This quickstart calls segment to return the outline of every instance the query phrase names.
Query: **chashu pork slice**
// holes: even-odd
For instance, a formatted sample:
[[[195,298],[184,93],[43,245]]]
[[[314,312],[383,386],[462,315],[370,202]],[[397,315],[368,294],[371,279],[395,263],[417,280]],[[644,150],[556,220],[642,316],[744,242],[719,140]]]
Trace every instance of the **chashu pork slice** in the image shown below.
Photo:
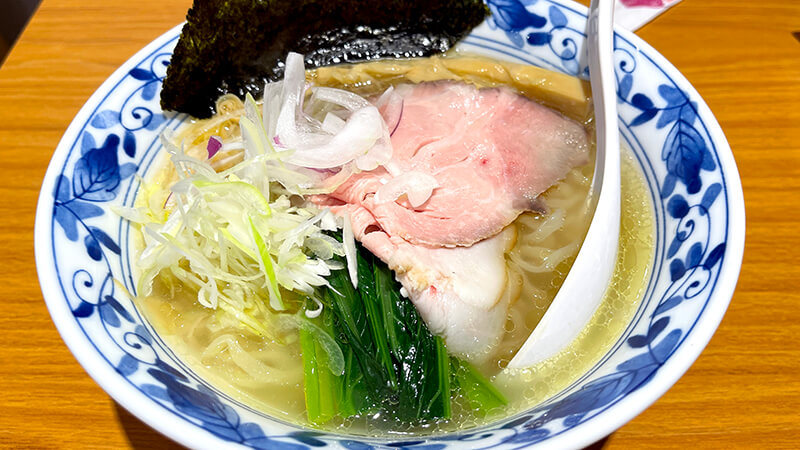
[[[478,89],[470,85],[450,82],[398,86],[395,92],[402,97],[402,113],[392,136],[393,158],[385,167],[354,175],[333,193],[315,200],[341,214],[348,213],[357,239],[392,269],[433,333],[444,337],[450,351],[478,362],[490,356],[501,339],[509,305],[505,291],[508,277],[505,256],[516,236],[512,223],[522,212],[540,208],[538,196],[566,175],[570,169],[588,161],[589,145],[586,132],[581,125],[505,88]],[[395,175],[411,171],[434,176],[437,186],[424,204],[413,207],[404,195],[393,201],[376,201],[376,192]]]
[[[445,247],[431,248],[412,244],[399,237],[390,235],[374,228],[374,219],[363,207],[354,207],[350,216],[354,226],[358,229],[356,236],[368,249],[385,262],[395,273],[403,288],[403,294],[410,298],[433,334],[443,337],[450,352],[477,363],[481,363],[491,356],[502,339],[510,298],[507,294],[508,284],[508,272],[505,255],[513,246],[516,239],[516,228],[512,225],[495,235],[470,246],[450,248]]]
[[[539,195],[568,173],[569,169],[588,162],[589,143],[583,126],[506,88],[478,89],[471,85],[451,82],[437,82],[414,85],[401,85],[394,90],[403,100],[401,117],[391,137],[393,156],[390,165],[393,173],[413,171],[434,176],[439,186],[425,203],[414,209],[405,199],[382,203],[375,200],[374,193],[393,176],[384,168],[354,175],[331,196],[346,203],[364,205],[386,232],[415,244],[437,247],[467,246],[498,233],[525,211],[537,209]]]

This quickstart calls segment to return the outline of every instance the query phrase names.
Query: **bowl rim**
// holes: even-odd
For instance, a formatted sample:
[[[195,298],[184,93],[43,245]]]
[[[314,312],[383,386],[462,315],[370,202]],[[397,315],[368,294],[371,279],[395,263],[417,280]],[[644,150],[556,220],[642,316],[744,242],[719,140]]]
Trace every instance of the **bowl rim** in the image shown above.
[[[709,342],[720,323],[729,305],[737,282],[743,256],[745,235],[745,209],[740,177],[730,146],[718,122],[701,96],[683,75],[656,50],[636,35],[617,26],[614,32],[632,44],[680,86],[693,94],[697,101],[698,116],[702,117],[711,141],[715,144],[727,196],[728,218],[726,254],[719,271],[718,282],[690,332],[642,389],[637,389],[622,397],[589,420],[538,444],[559,447],[585,446],[597,441],[613,432],[648,408],[682,377]],[[185,420],[177,420],[172,412],[163,408],[154,400],[145,396],[121,376],[103,357],[99,351],[89,351],[95,346],[75,322],[59,286],[54,282],[55,264],[52,249],[54,244],[49,237],[53,226],[52,193],[49,188],[54,178],[60,175],[72,145],[102,99],[109,94],[125,75],[147,56],[174,39],[184,24],[179,24],[153,40],[119,66],[87,100],[72,120],[55,150],[44,177],[38,200],[34,230],[34,250],[38,276],[44,299],[53,321],[67,346],[84,369],[105,392],[131,413],[164,435],[188,447],[205,448],[234,445]],[[547,0],[585,17],[587,9],[569,0]],[[204,438],[198,441],[198,433]]]

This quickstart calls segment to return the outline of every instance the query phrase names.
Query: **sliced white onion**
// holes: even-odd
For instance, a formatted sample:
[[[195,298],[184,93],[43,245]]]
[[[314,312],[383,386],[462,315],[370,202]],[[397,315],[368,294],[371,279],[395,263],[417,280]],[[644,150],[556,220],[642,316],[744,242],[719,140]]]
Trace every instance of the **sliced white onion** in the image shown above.
[[[354,234],[352,229],[352,225],[349,212],[346,211],[343,218],[343,242],[348,271],[354,288],[357,288],[357,271],[356,250]]]
[[[278,81],[276,82],[267,83],[265,87],[262,108],[262,116],[264,128],[268,136],[276,136],[276,126],[282,103],[281,95],[283,87],[283,81]]]
[[[245,147],[257,154],[263,154],[275,148],[284,163],[311,169],[334,169],[354,162],[354,168],[363,171],[372,170],[390,161],[392,153],[391,141],[387,126],[381,113],[364,98],[345,90],[323,87],[313,88],[308,112],[304,112],[303,101],[307,88],[302,55],[291,53],[287,56],[284,78],[281,84],[273,83],[265,85],[265,97],[262,112],[264,128],[260,133],[251,126],[258,118],[258,114],[252,107],[246,110],[247,117],[242,119]],[[389,105],[397,101],[389,98]]]
[[[282,91],[282,103],[291,102],[295,105],[300,105],[301,97],[305,87],[305,73],[303,56],[294,52],[290,52],[287,56],[285,63],[285,67]]]
[[[322,123],[322,130],[328,133],[332,134],[336,134],[342,131],[346,123],[344,120],[335,114],[328,112],[325,117]]]
[[[365,155],[361,156],[356,159],[356,167],[362,171],[371,171],[381,165],[387,164],[391,159],[393,151],[390,139],[387,133],[384,134]]]
[[[382,186],[377,190],[374,198],[376,203],[380,204],[392,202],[396,200],[403,195],[406,195],[410,204],[416,208],[423,204],[429,199],[432,194],[434,189],[438,187],[438,183],[434,177],[428,174],[417,171],[409,171],[403,173],[392,179]]]
[[[302,55],[292,52],[287,55],[285,65],[284,78],[281,93],[281,104],[276,123],[275,135],[279,136],[281,144],[293,147],[297,145],[300,139],[297,128],[297,119],[301,114],[300,108],[303,94],[305,90],[305,73]]]
[[[335,135],[325,144],[312,147],[296,148],[294,153],[285,160],[290,163],[310,168],[323,169],[341,166],[354,159],[367,153],[384,134],[384,123],[376,107],[370,106],[354,112],[341,131]],[[281,141],[285,138],[281,134]]]
[[[383,117],[390,134],[391,136],[397,128],[402,117],[404,102],[402,95],[398,94],[391,86],[379,97],[374,106],[378,107]]]
[[[312,94],[316,100],[335,104],[343,107],[351,111],[355,111],[366,107],[371,106],[369,102],[361,96],[345,90],[326,87],[316,87],[312,89]]]
[[[286,148],[295,146],[300,139],[299,135],[296,128],[296,104],[292,100],[284,102],[281,106],[276,123],[275,132],[275,137],[278,138],[273,140],[280,146]]]
[[[389,98],[391,97],[394,92],[394,88],[393,86],[389,86],[379,98],[375,101],[374,105],[380,109],[384,107],[388,102]]]
[[[306,151],[329,144],[332,138],[331,133],[326,132],[319,121],[311,120],[301,111],[302,101],[290,95],[281,107],[276,124],[276,135],[279,139],[280,146],[300,151]],[[314,168],[322,168],[335,167],[327,165],[323,167],[307,166]],[[362,116],[358,120],[365,120]],[[343,132],[344,127],[338,131]],[[356,156],[351,156],[348,161]],[[382,123],[382,117],[378,116]]]

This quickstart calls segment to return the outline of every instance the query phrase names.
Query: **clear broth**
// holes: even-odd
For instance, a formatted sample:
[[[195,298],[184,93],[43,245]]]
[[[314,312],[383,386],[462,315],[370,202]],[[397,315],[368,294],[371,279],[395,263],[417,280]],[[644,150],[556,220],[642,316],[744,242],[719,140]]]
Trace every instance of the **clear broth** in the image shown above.
[[[592,168],[591,164],[572,170],[567,177],[544,194],[549,214],[525,213],[515,221],[519,238],[507,258],[510,276],[507,293],[512,302],[506,326],[506,334],[496,357],[479,368],[509,399],[509,406],[486,417],[478,417],[457,398],[453,398],[453,418],[435,423],[397,428],[396,422],[378,417],[359,417],[329,422],[324,428],[358,435],[376,435],[418,433],[426,434],[469,428],[528,409],[564,389],[599,360],[617,340],[629,322],[642,298],[650,272],[654,249],[653,208],[643,176],[629,151],[623,149],[622,170],[622,218],[618,257],[611,287],[588,325],[574,342],[559,355],[525,370],[507,370],[505,366],[542,317],[570,268],[588,226],[587,201]],[[302,361],[296,335],[284,335],[281,343],[244,331],[225,312],[208,310],[196,301],[196,293],[162,278],[150,296],[137,299],[137,303],[153,327],[175,354],[204,379],[227,395],[257,410],[287,421],[308,426],[305,413]],[[209,134],[228,135],[239,133],[235,122],[219,120],[187,144],[200,148]],[[166,161],[152,179],[157,183],[167,183],[172,178],[171,165]]]

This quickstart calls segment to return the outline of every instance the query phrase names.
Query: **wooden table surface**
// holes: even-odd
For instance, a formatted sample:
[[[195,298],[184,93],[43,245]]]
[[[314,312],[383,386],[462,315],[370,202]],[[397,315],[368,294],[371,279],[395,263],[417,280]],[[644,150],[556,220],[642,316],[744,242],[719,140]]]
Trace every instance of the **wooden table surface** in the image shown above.
[[[800,447],[800,307],[798,250],[800,240],[800,43],[791,33],[800,30],[800,0],[685,0],[637,32],[685,73],[713,110],[730,142],[742,177],[748,218],[746,248],[741,276],[731,306],[711,343],[685,376],[661,400],[595,447],[622,448],[729,448]],[[178,446],[140,422],[109,398],[83,371],[61,340],[47,313],[37,280],[33,254],[33,219],[39,188],[53,150],[75,114],[100,83],[137,50],[182,20],[190,0],[45,0],[0,71],[0,278],[4,297],[0,321],[0,446],[19,448],[113,447],[170,448]]]

